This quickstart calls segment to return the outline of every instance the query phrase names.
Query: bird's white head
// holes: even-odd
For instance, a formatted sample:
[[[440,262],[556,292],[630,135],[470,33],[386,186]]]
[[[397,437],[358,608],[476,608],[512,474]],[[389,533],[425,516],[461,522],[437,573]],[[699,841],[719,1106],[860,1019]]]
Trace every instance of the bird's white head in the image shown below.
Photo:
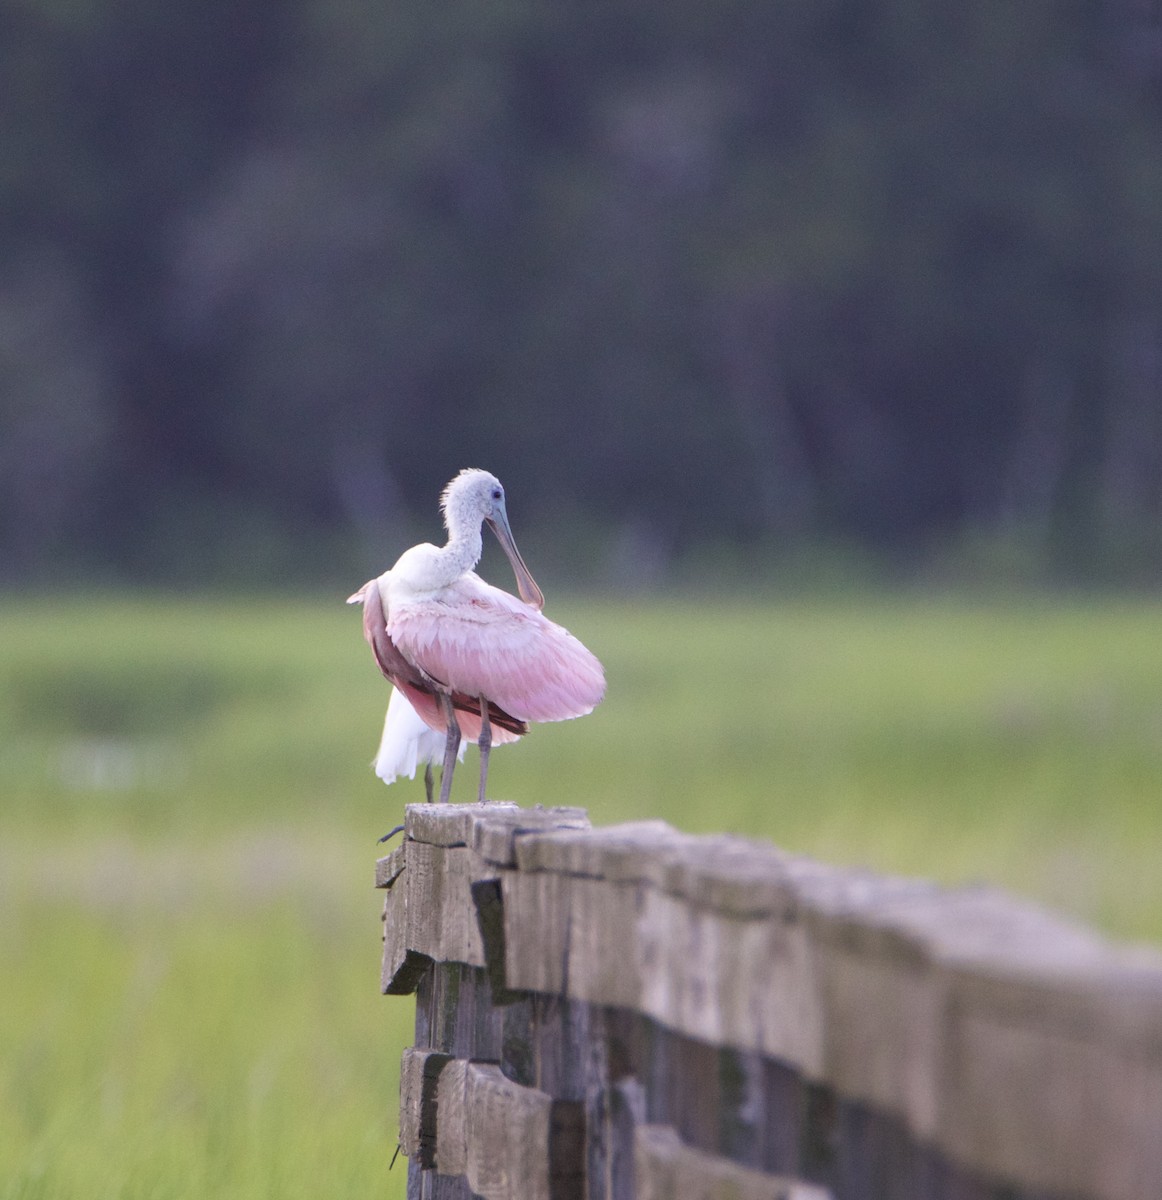
[[[445,488],[440,499],[445,525],[452,539],[470,531],[478,530],[482,522],[487,521],[503,547],[513,568],[520,596],[529,605],[539,610],[543,608],[544,597],[520,555],[511,531],[506,511],[504,490],[498,479],[489,472],[478,469],[464,469]]]
[[[483,470],[470,468],[463,470],[447,484],[439,500],[446,528],[453,535],[461,529],[479,525],[482,521],[492,519],[498,507],[500,512],[504,514],[504,490],[499,480],[491,473]]]

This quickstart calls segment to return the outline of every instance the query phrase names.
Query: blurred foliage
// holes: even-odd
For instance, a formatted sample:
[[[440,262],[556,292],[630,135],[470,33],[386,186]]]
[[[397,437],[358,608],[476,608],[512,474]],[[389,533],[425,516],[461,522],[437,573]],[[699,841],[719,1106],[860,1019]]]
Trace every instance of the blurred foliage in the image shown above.
[[[375,6],[354,0],[262,0],[254,5],[0,0],[0,96],[7,118],[0,188],[0,550],[9,583],[74,568],[104,577],[288,579],[339,553],[377,563],[429,514],[437,487],[464,464],[496,469],[528,515],[550,511],[555,528],[616,530],[614,559],[668,564],[708,542],[848,540],[912,563],[949,539],[1023,541],[1049,571],[1107,576],[1156,557],[1162,502],[1162,28],[1153,3],[990,0],[945,12],[913,0],[728,0],[709,9],[650,0],[544,6],[525,0]]]

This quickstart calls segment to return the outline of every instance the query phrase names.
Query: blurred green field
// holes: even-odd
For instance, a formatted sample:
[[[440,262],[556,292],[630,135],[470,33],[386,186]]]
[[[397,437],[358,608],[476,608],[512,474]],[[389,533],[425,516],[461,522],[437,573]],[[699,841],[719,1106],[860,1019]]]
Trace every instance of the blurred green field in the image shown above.
[[[379,901],[371,886],[376,840],[423,791],[419,780],[385,789],[369,772],[387,694],[360,637],[358,614],[335,601],[89,598],[0,604],[0,1200],[403,1195],[403,1165],[390,1174],[398,1052],[409,1039],[411,1001],[378,996]],[[537,728],[525,742],[493,756],[494,798],[587,806],[597,824],[658,815],[687,830],[747,832],[823,858],[952,881],[987,878],[1082,916],[1122,936],[1162,941],[1162,604],[1152,599],[982,599],[868,596],[755,604],[576,602],[549,607],[605,660],[609,699],[585,721]],[[472,796],[473,753],[458,779],[457,799]]]

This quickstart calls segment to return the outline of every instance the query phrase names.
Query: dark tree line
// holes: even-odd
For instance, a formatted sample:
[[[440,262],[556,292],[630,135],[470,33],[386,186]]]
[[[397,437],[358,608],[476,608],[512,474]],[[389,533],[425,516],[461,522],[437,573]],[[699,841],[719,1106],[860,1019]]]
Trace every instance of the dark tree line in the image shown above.
[[[1130,0],[988,0],[952,8],[910,0],[731,0],[711,6],[659,0],[359,4],[355,0],[115,1],[0,0],[0,568],[11,583],[74,568],[147,579],[248,571],[256,578],[429,530],[436,489],[460,465],[489,465],[520,495],[524,526],[548,511],[557,526],[649,558],[723,540],[742,547],[836,538],[914,561],[947,538],[1009,537],[1064,569],[1104,571],[1162,550],[1162,32],[1155,6]]]

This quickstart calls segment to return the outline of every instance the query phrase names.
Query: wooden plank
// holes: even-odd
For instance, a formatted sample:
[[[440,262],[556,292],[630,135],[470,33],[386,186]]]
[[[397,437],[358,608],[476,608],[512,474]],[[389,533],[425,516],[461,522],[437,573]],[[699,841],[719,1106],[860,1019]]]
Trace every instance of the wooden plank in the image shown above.
[[[415,1159],[424,1170],[433,1167],[437,1141],[437,1114],[436,1103],[438,1079],[442,1071],[451,1060],[450,1056],[436,1051],[410,1048],[403,1052],[400,1075],[400,1149],[410,1159]]]
[[[536,1086],[537,1070],[536,1020],[534,1011],[538,998],[535,993],[519,993],[520,999],[503,1009],[503,1024],[502,1047],[499,1062],[506,1077],[524,1086]]]
[[[467,1079],[469,1060],[459,1058],[451,1061],[440,1073],[436,1094],[437,1118],[435,1156],[435,1167],[442,1175],[465,1175],[468,1168],[468,1148]]]
[[[433,1044],[431,1019],[435,984],[435,965],[430,963],[428,969],[420,975],[415,992],[415,1009],[414,1042],[417,1049],[439,1048]]]
[[[950,1003],[947,973],[938,965],[948,953],[976,953],[982,930],[962,897],[927,882],[797,862],[793,868],[813,957],[824,1060],[820,1070],[805,1073],[824,1082],[845,1100],[868,1104],[902,1121],[918,1140],[931,1141],[940,1127],[946,1069],[944,1053]],[[1010,925],[1016,918],[1016,906],[1010,898],[1005,909]]]
[[[490,802],[485,804],[412,804],[405,807],[405,838],[418,842],[443,847],[470,845],[475,818],[479,815],[513,813],[521,812],[518,805],[502,802]]]
[[[461,966],[459,970],[471,976],[471,986],[474,992],[475,1011],[469,1038],[469,1050],[462,1052],[473,1058],[495,1063],[502,1059],[505,1023],[505,1009],[497,1003],[487,971],[480,969]]]
[[[935,1164],[901,1122],[861,1105],[841,1101],[835,1105],[835,1122],[832,1134],[832,1160],[827,1176],[814,1181],[828,1184],[834,1192],[848,1200],[879,1200],[882,1196],[909,1200],[942,1200],[950,1194],[957,1200],[1000,1200],[995,1185],[986,1191],[978,1189],[964,1174],[940,1176],[933,1168]],[[1022,1200],[1037,1200],[1033,1195],[1022,1191]]]
[[[716,1003],[715,959],[722,924],[715,915],[699,911],[685,899],[652,889],[646,889],[639,932],[642,964],[642,1011],[671,1029],[709,1043],[720,1043],[723,1033],[720,1007]]]
[[[381,969],[381,993],[392,995],[410,994],[415,991],[422,977],[431,964],[431,959],[410,949],[408,943],[408,891],[401,874],[386,892],[383,915],[383,951]]]
[[[591,830],[587,833],[553,832],[529,834],[517,848],[516,865],[522,872],[543,870],[627,882],[647,883],[706,908],[739,916],[783,914],[799,905],[798,885],[803,878],[814,878],[813,863],[790,856],[771,845],[731,835],[711,837],[683,834],[662,821],[650,820]]]
[[[491,806],[474,818],[469,844],[485,861],[502,866],[514,866],[516,861],[516,847],[521,840],[535,833],[554,831],[588,831],[590,827],[589,818],[584,809],[563,806],[546,808],[537,807],[512,811],[498,811],[496,806]]]
[[[421,1136],[423,1076],[424,1063],[428,1052],[408,1047],[402,1054],[400,1074],[400,1122],[399,1143],[401,1152],[409,1158],[418,1156]]]
[[[567,880],[569,914],[565,968],[569,998],[611,1007],[635,1008],[640,1005],[642,990],[642,955],[639,943],[639,917],[643,902],[643,885],[633,882],[628,883],[580,877]]]
[[[645,888],[638,923],[642,991],[639,1009],[672,1029],[707,1042],[744,1051],[762,1052],[794,1065],[810,1077],[818,1077],[823,1067],[823,1031],[814,953],[804,924],[767,918],[744,918],[705,910],[680,897]]]
[[[817,956],[808,929],[802,920],[773,918],[762,920],[732,920],[721,935],[718,965],[717,995],[723,1014],[724,1042],[741,1050],[754,1050],[799,1070],[806,1078],[815,1079],[822,1075],[824,1048],[824,1018],[820,1001]]]
[[[507,980],[506,951],[502,887],[499,879],[484,879],[473,882],[470,887],[483,949],[493,1005],[504,1005],[516,1003],[523,993],[509,988]]]
[[[444,847],[409,840],[405,845],[407,868],[402,878],[407,888],[407,947],[436,961],[454,961],[480,967],[485,965],[484,947],[471,896],[473,882],[495,877],[495,870],[483,862],[472,850],[461,846]]]
[[[497,1066],[469,1063],[466,1072],[466,1176],[473,1191],[487,1200],[550,1200],[549,1133],[552,1099],[543,1092],[519,1086],[506,1079]]]
[[[730,835],[694,838],[671,850],[658,884],[666,892],[685,899],[702,909],[738,917],[784,916],[798,907],[798,896],[786,869],[792,858],[773,846]]]
[[[497,1061],[501,1056],[504,1012],[492,1005],[488,977],[482,969],[452,962],[434,964],[425,987],[426,1012],[425,1024],[429,1046],[457,1057],[469,1057]]]
[[[671,1127],[643,1124],[634,1131],[636,1200],[828,1200],[830,1192],[818,1186],[756,1171],[684,1145]]]
[[[556,830],[588,830],[589,822],[586,810],[574,807],[541,807],[523,808],[506,802],[488,802],[484,804],[420,804],[406,806],[405,837],[416,842],[445,847],[464,846],[474,849],[488,861],[501,865],[513,865],[514,848],[518,838],[530,832]]]
[[[562,995],[566,990],[569,932],[572,908],[573,882],[568,876],[546,872],[509,871],[502,874],[501,879],[505,956],[505,978],[507,987]]]
[[[582,1105],[556,1101],[542,1091],[512,1083],[495,1066],[429,1053],[406,1051],[402,1071],[401,1116],[405,1105],[413,1115],[401,1131],[404,1151],[443,1176],[464,1176],[473,1193],[489,1200],[580,1200],[584,1192],[584,1121]]]
[[[761,1112],[758,1117],[762,1121],[759,1166],[769,1173],[787,1175],[806,1174],[803,1150],[808,1141],[807,1124],[807,1090],[800,1074],[784,1063],[762,1057]]]
[[[669,1124],[685,1143],[711,1154],[722,1154],[724,1150],[721,1134],[723,1123],[729,1119],[725,1109],[720,1062],[720,1047],[688,1037],[669,1034],[667,1047],[663,1057],[668,1073],[665,1123]]]
[[[417,1162],[409,1162],[407,1200],[477,1200],[464,1177],[442,1175],[433,1170],[422,1170]]]
[[[945,889],[920,881],[908,881],[909,887],[897,887],[858,914],[859,929],[850,936],[865,940],[877,931],[892,931],[920,947],[927,959],[947,963],[982,964],[993,974],[996,967],[1006,967],[1005,974],[1049,976],[1066,976],[1086,968],[1114,969],[1127,955],[1091,929],[996,888],[983,886]],[[1130,961],[1152,961],[1156,980],[1162,976],[1162,955],[1141,950],[1130,952]]]
[[[1094,995],[1104,991],[1101,973],[1077,993],[1078,1007],[1072,1014],[1066,1010],[1067,988],[1043,986],[1041,1000],[1029,981],[1012,982],[1009,996],[999,982],[960,972],[952,984],[953,1016],[946,1034],[946,1078],[938,1142],[948,1154],[976,1170],[1049,1191],[1074,1192],[1107,1200],[1141,1200],[1162,1195],[1162,1057],[1142,1050],[1139,1027],[1122,1023],[1118,1004],[1103,1016]],[[1142,996],[1148,1009],[1156,1008],[1157,994]]]
[[[586,1116],[584,1103],[553,1099],[550,1110],[548,1157],[549,1187],[552,1200],[586,1200]]]
[[[650,820],[629,823],[582,832],[572,830],[531,833],[521,839],[515,849],[515,863],[520,871],[547,871],[627,882],[659,882],[664,873],[666,852],[693,840],[662,821]]]
[[[634,1133],[637,1127],[645,1122],[645,1093],[639,1082],[633,1078],[623,1078],[609,1085],[594,1096],[587,1108],[587,1176],[588,1200],[620,1200],[634,1195]]]
[[[582,1101],[585,1094],[588,1060],[593,1041],[594,1021],[599,1031],[601,1022],[592,1006],[557,995],[533,995],[532,1000],[530,1030],[534,1065],[533,1086],[559,1100]]]
[[[914,1134],[922,1140],[933,1137],[939,1122],[943,1073],[943,1045],[948,999],[944,976],[927,965],[900,963],[892,958],[830,946],[821,951],[817,959],[820,982],[820,1006],[825,1042],[822,1078],[845,1099],[866,1102],[905,1121]]]
[[[637,938],[640,887],[543,871],[533,872],[506,872],[501,878],[505,957],[505,984],[510,988],[554,993],[609,1006],[633,1007],[638,1003],[641,987]]]
[[[763,1089],[767,1081],[763,1060],[758,1054],[724,1049],[719,1049],[717,1066],[720,1100],[718,1127],[719,1153],[737,1163],[759,1170],[768,1169],[764,1159],[765,1117],[765,1095]]]
[[[830,904],[811,921],[822,981],[827,1047],[825,1077],[840,1095],[901,1117],[915,1138],[935,1144],[973,1172],[1037,1189],[1121,1200],[1162,1194],[1162,1152],[1148,1130],[1162,1127],[1162,967],[1153,953],[1119,951],[1089,930],[989,888],[950,892],[911,882],[884,880],[865,884],[856,904]]]
[[[378,859],[376,863],[375,888],[389,888],[403,871],[406,864],[404,846],[400,845],[385,857]]]

